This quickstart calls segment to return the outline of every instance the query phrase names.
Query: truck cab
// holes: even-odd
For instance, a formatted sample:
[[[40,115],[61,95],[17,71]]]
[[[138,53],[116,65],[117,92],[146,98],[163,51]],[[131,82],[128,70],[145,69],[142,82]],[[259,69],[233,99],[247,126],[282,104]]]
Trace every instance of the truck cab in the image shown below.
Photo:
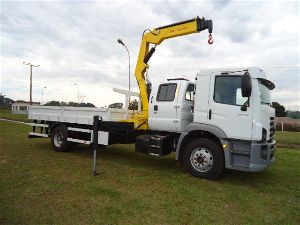
[[[178,134],[178,140],[174,139],[176,147],[176,159],[183,160],[186,149],[193,140],[202,139],[208,139],[216,144],[222,151],[225,168],[249,171],[259,171],[264,169],[273,162],[275,158],[276,144],[274,137],[275,129],[274,125],[275,111],[271,106],[271,90],[275,87],[273,83],[267,79],[265,72],[258,68],[231,68],[227,69],[215,69],[198,72],[194,83],[184,78],[170,79],[165,82],[153,86],[149,101],[149,126],[151,130],[170,132]],[[243,84],[245,76],[248,78],[248,95],[245,96]],[[201,167],[197,168],[197,163],[190,169],[196,171],[201,172]]]
[[[264,139],[268,141],[274,138],[274,127],[270,125],[270,121],[274,123],[275,109],[271,107],[271,89],[275,86],[266,77],[265,72],[258,68],[247,68],[233,69],[214,70],[197,73],[197,90],[195,98],[195,110],[193,123],[205,123],[220,128],[230,139],[242,140],[261,141],[264,132]],[[242,97],[242,78],[245,73],[249,74],[251,78],[251,95],[247,97]]]

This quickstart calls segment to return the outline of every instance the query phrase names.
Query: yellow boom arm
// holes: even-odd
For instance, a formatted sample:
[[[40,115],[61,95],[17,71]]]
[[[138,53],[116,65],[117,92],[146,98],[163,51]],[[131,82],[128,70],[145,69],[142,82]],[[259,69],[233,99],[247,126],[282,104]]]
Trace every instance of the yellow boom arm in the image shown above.
[[[166,39],[172,38],[199,32],[203,30],[208,29],[210,35],[212,32],[213,25],[211,20],[206,20],[203,18],[196,17],[196,18],[190,20],[184,21],[153,29],[152,31],[148,30],[148,32],[143,34],[142,40],[136,67],[135,72],[136,79],[139,86],[142,104],[142,114],[137,118],[133,118],[137,124],[140,129],[148,129],[147,119],[148,121],[148,103],[150,91],[147,87],[147,83],[145,75],[146,70],[150,67],[147,63],[150,58],[154,52],[156,46],[160,44]],[[155,46],[149,50],[150,44],[154,44]]]

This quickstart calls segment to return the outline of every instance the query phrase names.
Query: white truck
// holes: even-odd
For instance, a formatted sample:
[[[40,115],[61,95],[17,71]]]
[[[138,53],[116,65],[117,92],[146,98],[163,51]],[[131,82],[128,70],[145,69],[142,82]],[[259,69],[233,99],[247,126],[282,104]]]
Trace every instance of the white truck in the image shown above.
[[[137,152],[159,156],[164,156],[176,151],[176,160],[180,160],[190,174],[197,177],[209,179],[217,179],[222,173],[225,168],[246,171],[262,171],[275,161],[276,142],[274,138],[275,129],[274,122],[275,111],[271,106],[271,90],[275,87],[273,83],[267,79],[265,72],[258,68],[230,68],[226,69],[215,69],[199,72],[194,82],[183,78],[169,79],[164,83],[153,84],[151,90],[146,93],[148,103],[145,109],[145,99],[142,98],[143,108],[139,112],[125,109],[31,106],[29,110],[29,119],[33,119],[33,131],[29,133],[30,137],[51,137],[52,146],[57,151],[68,151],[74,143],[92,144],[94,139],[101,146],[119,143],[135,143],[135,148]],[[98,131],[97,139],[93,138],[93,118],[96,114],[102,121],[97,125]],[[166,29],[177,27],[183,24],[176,23],[175,25],[159,28]],[[141,91],[141,84],[136,74]],[[150,85],[145,85],[148,91]]]

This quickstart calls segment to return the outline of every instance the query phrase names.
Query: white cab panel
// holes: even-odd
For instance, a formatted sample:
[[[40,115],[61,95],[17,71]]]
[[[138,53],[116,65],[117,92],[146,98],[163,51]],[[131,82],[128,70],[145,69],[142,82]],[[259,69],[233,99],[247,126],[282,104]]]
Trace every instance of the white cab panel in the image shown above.
[[[241,105],[248,99],[241,97],[241,91],[240,86],[241,80],[241,76],[236,75],[232,76],[228,75],[222,75],[214,72],[211,76],[209,99],[208,108],[208,115],[207,123],[218,127],[224,131],[228,137],[236,139],[247,140],[251,140],[252,134],[252,108],[253,106],[252,97],[250,97],[250,105],[247,109],[247,111],[241,111]]]
[[[208,117],[208,104],[210,84],[210,73],[209,75],[205,75],[197,76],[196,86],[194,112],[194,122],[199,123],[207,123]]]
[[[174,132],[181,132],[187,125],[193,121],[193,115],[192,111],[194,103],[193,101],[194,95],[194,85],[192,82],[182,79],[177,80],[171,80],[153,87],[150,97],[149,112],[149,125],[151,130],[156,130]]]
[[[193,116],[194,100],[194,96],[195,84],[185,80],[181,80],[183,81],[180,81],[180,85],[181,89],[179,93],[177,107],[177,117],[178,121],[177,132],[179,132],[183,131],[185,127],[189,124],[193,122]]]
[[[177,102],[178,96],[180,89],[180,83],[176,82],[165,82],[153,87],[150,97],[149,110],[149,126],[151,130],[156,130],[173,132],[177,132],[177,127],[179,122],[177,118],[177,108],[178,110]]]

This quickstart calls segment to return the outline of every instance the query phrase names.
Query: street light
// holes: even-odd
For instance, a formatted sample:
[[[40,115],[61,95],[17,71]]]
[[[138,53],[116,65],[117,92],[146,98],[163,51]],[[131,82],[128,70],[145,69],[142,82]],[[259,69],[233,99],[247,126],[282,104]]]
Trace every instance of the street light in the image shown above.
[[[43,97],[44,89],[48,88],[46,87],[47,86],[43,87],[42,92],[42,106],[43,104]]]
[[[130,56],[129,51],[127,47],[123,42],[121,39],[117,39],[117,42],[125,47],[128,54],[129,64],[128,63],[129,67],[128,65],[129,71],[129,80],[128,87],[129,91],[128,100],[128,107],[129,109],[130,97]]]
[[[78,104],[80,102],[79,89],[79,85],[75,83],[74,82],[73,86],[77,86],[77,94]]]
[[[24,65],[26,65],[30,66],[30,105],[32,105],[32,67],[38,67],[41,65],[34,65],[28,62],[29,63],[23,62]]]

